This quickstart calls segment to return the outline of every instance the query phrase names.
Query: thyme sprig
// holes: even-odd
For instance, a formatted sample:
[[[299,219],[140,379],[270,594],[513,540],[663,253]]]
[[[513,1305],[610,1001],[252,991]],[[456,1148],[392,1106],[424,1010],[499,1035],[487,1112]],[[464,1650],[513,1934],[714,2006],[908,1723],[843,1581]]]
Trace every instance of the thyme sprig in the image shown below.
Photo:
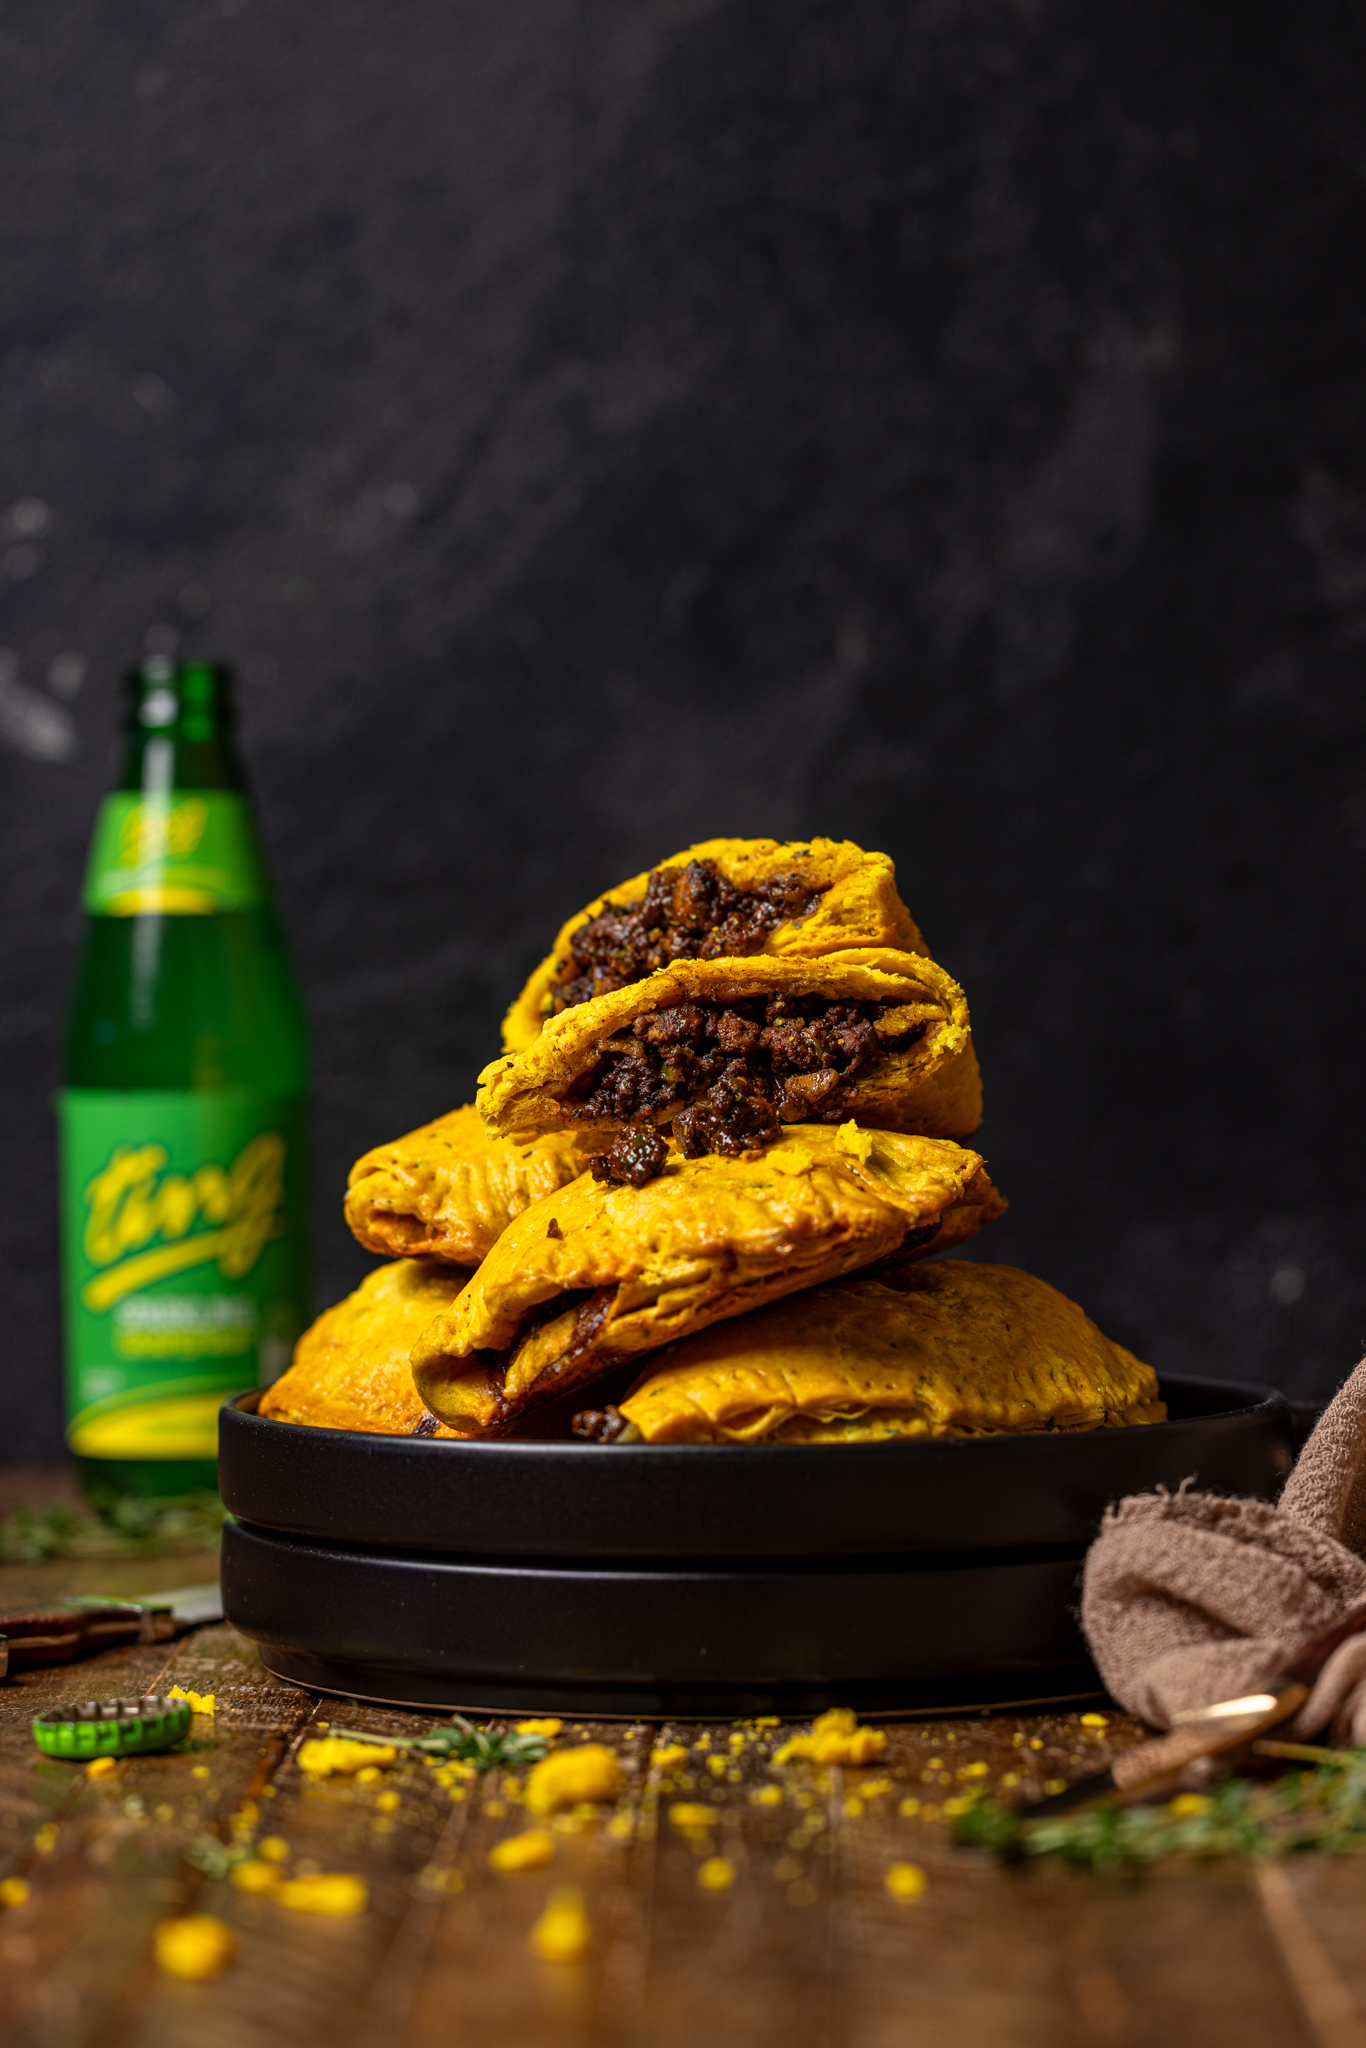
[[[0,1518],[0,1562],[34,1563],[67,1558],[103,1559],[185,1553],[217,1547],[225,1517],[221,1503],[213,1490],[199,1490],[182,1496],[159,1498],[118,1497],[111,1494],[97,1501],[94,1515],[57,1505],[41,1509],[17,1508]]]
[[[1175,1856],[1210,1857],[1235,1855],[1266,1859],[1310,1848],[1333,1853],[1366,1852],[1366,1750],[1336,1751],[1311,1751],[1326,1760],[1314,1768],[1288,1772],[1273,1780],[1232,1776],[1214,1785],[1206,1795],[1182,1795],[1159,1806],[1104,1803],[1084,1812],[1031,1822],[1028,1814],[985,1798],[957,1820],[954,1833],[959,1844],[988,1849],[1007,1860],[1052,1856],[1079,1867],[1100,1868],[1149,1863]],[[1293,1745],[1302,1754],[1309,1745]]]
[[[225,1843],[213,1835],[201,1833],[186,1844],[182,1852],[185,1859],[195,1868],[214,1879],[224,1879],[239,1862],[255,1860],[258,1852],[252,1844],[240,1842]]]
[[[448,1727],[436,1729],[423,1736],[409,1737],[349,1729],[342,1731],[346,1739],[392,1747],[427,1756],[472,1764],[481,1774],[495,1767],[515,1768],[539,1761],[548,1753],[548,1744],[540,1734],[497,1733],[476,1726],[464,1717],[456,1714]]]

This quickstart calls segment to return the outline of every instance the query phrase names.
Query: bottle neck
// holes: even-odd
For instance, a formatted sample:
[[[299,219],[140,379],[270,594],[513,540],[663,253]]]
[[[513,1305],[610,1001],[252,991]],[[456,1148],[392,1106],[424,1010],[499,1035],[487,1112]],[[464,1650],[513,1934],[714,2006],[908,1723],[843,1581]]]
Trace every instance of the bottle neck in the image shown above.
[[[225,670],[206,664],[174,665],[168,662],[149,662],[128,677],[128,710],[124,759],[118,788],[151,797],[185,789],[243,790],[244,782],[233,736],[229,678]]]

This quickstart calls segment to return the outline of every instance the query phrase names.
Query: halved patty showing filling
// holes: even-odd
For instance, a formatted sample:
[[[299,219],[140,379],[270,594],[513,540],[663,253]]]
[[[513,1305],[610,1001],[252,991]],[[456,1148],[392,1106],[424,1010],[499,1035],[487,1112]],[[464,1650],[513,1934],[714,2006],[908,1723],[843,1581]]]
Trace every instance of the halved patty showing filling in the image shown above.
[[[898,893],[891,859],[846,841],[716,838],[693,845],[610,888],[564,923],[549,954],[535,968],[504,1019],[504,1046],[508,1052],[523,1052],[558,1017],[679,963],[762,957],[813,960],[857,955],[872,947],[925,957],[925,943]]]
[[[672,1123],[673,1136],[687,1158],[710,1152],[738,1154],[777,1134],[782,1122],[839,1123],[851,1113],[851,1084],[884,1046],[907,1050],[926,1032],[926,1020],[913,1005],[891,1001],[840,1002],[814,994],[781,994],[730,1001],[683,1003],[645,1014],[603,1048],[595,1065],[576,1081],[570,1100],[587,1122]]]
[[[764,955],[674,961],[636,982],[552,1016],[525,1050],[493,1061],[479,1077],[478,1107],[489,1132],[509,1138],[584,1125],[605,1135],[626,1126],[667,1126],[687,1157],[713,1151],[738,1155],[793,1122],[837,1124],[852,1118],[863,1126],[933,1137],[965,1138],[981,1120],[981,1090],[964,993],[933,961],[886,948],[814,960]]]
[[[650,872],[644,896],[635,903],[607,908],[573,933],[564,978],[551,994],[550,1014],[556,1015],[596,996],[615,991],[676,960],[748,955],[758,951],[777,924],[803,916],[823,891],[804,876],[789,872],[762,879],[746,890],[730,884],[712,859],[695,859],[680,867],[663,866]]]

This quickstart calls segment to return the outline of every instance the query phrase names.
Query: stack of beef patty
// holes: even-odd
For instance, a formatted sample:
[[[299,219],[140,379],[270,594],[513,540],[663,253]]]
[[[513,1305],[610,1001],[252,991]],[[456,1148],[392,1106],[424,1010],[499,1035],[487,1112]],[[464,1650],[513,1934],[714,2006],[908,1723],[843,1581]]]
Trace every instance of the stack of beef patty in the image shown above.
[[[981,1122],[981,1088],[963,990],[934,962],[897,892],[891,861],[847,842],[708,841],[615,888],[567,923],[507,1015],[503,1054],[480,1075],[477,1100],[362,1158],[351,1173],[345,1214],[360,1242],[391,1260],[313,1325],[259,1412],[289,1422],[464,1439],[575,1434],[602,1442],[821,1443],[1138,1424],[1163,1419],[1154,1375],[1045,1282],[1014,1269],[943,1258],[1007,1206],[966,1143]]]

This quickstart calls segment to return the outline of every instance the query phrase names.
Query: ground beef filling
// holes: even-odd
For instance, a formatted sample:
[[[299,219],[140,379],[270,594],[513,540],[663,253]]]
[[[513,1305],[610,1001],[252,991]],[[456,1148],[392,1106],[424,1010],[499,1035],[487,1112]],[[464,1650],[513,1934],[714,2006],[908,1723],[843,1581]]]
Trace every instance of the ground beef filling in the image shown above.
[[[706,959],[755,953],[776,925],[803,916],[822,892],[792,872],[771,877],[745,892],[730,885],[713,861],[699,860],[680,868],[662,868],[651,872],[644,897],[631,905],[609,908],[577,929],[571,940],[566,976],[552,994],[550,1012],[556,1015],[587,1000],[637,982],[656,969],[679,959]]]
[[[611,1354],[600,1351],[602,1328],[615,1302],[618,1290],[615,1284],[596,1289],[566,1290],[531,1308],[522,1319],[507,1351],[484,1349],[473,1354],[501,1390],[505,1386],[507,1371],[524,1345],[534,1339],[543,1326],[571,1310],[575,1311],[572,1333],[558,1357],[547,1363],[537,1378],[530,1400],[534,1403],[554,1393],[562,1380],[582,1377],[585,1365],[591,1365],[595,1371],[612,1362]],[[504,1422],[513,1419],[527,1404],[525,1400],[512,1401],[499,1398],[497,1419]]]
[[[667,1143],[655,1125],[628,1125],[617,1134],[607,1152],[593,1157],[591,1170],[595,1179],[608,1184],[628,1184],[638,1189],[662,1172],[667,1158]]]
[[[627,1421],[614,1404],[609,1403],[602,1410],[588,1409],[574,1414],[570,1426],[573,1434],[586,1441],[608,1444],[622,1440],[639,1441],[639,1431]]]
[[[579,1081],[574,1108],[584,1120],[607,1120],[637,1127],[646,1136],[652,1126],[672,1122],[672,1133],[685,1157],[712,1152],[737,1155],[776,1135],[782,1123],[802,1121],[834,1123],[850,1114],[851,1085],[880,1049],[877,1022],[899,1005],[874,1001],[840,1002],[819,997],[782,995],[716,1003],[680,1004],[637,1018],[630,1034],[604,1048],[592,1069]],[[895,1039],[899,1049],[911,1044],[927,1027],[921,1022]],[[631,1177],[606,1167],[600,1177]]]

